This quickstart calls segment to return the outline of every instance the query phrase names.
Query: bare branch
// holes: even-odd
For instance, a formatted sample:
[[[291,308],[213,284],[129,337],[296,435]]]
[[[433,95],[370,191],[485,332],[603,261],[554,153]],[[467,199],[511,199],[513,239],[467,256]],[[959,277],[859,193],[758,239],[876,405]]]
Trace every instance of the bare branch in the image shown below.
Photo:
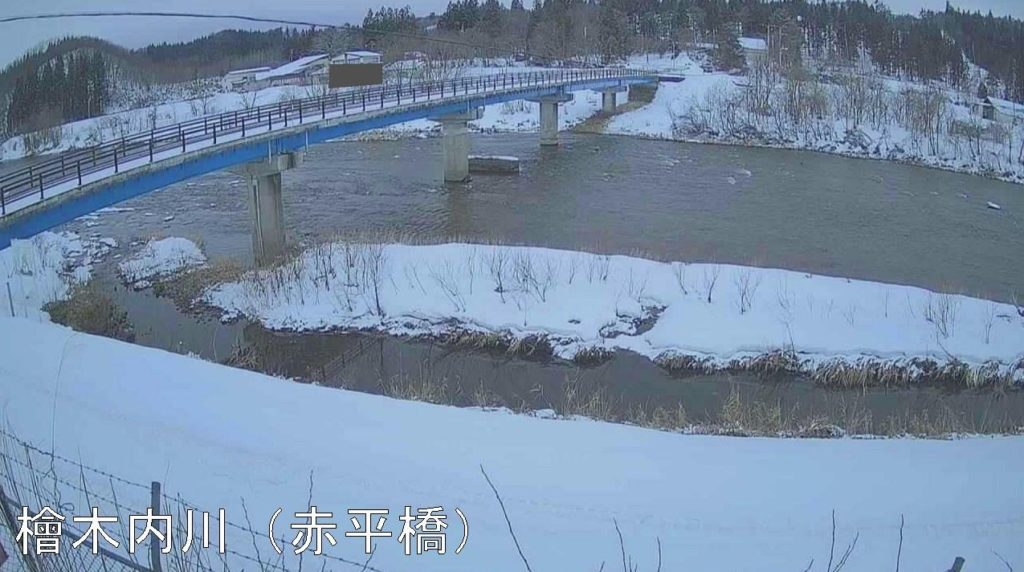
[[[482,465],[481,464],[480,468],[483,475],[499,503],[508,527],[511,536],[518,552],[528,572],[532,572],[532,569],[522,550],[514,531],[509,517],[502,499]]]

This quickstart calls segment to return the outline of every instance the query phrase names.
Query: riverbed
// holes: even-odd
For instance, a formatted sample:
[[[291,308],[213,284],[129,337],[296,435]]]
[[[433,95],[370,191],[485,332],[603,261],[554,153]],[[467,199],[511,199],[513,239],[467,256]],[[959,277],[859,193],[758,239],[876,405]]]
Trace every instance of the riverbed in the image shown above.
[[[302,168],[284,174],[284,200],[289,242],[304,245],[342,232],[390,232],[414,238],[504,242],[687,261],[708,261],[763,266],[917,286],[1009,302],[1024,280],[1018,254],[1024,251],[1020,214],[1024,209],[1020,186],[924,168],[803,152],[663,142],[611,136],[563,134],[563,147],[540,150],[535,135],[473,135],[474,152],[518,156],[523,162],[519,177],[478,176],[465,186],[440,183],[441,143],[438,139],[330,143],[310,148]],[[245,322],[222,324],[211,315],[182,312],[169,300],[119,287],[108,263],[97,271],[137,329],[137,342],[221,361],[245,347],[260,370],[313,382],[383,393],[396,384],[442,384],[455,404],[479,405],[483,393],[496,405],[528,410],[563,408],[568,387],[581,387],[609,398],[619,409],[682,405],[692,421],[714,420],[733,394],[779,405],[783,410],[850,418],[866,412],[879,424],[889,417],[952,414],[976,424],[1024,425],[1024,400],[1021,395],[930,389],[858,393],[821,390],[799,379],[766,380],[750,375],[717,374],[676,379],[646,359],[623,352],[599,367],[580,369],[558,361],[525,359],[445,347],[434,343],[364,334],[278,334]],[[210,258],[251,263],[248,209],[242,178],[223,171],[170,187],[118,205],[131,210],[106,213],[67,225],[73,230],[117,239],[122,246],[153,236],[183,236],[199,241]],[[1002,205],[1002,211],[986,208],[988,201]]]

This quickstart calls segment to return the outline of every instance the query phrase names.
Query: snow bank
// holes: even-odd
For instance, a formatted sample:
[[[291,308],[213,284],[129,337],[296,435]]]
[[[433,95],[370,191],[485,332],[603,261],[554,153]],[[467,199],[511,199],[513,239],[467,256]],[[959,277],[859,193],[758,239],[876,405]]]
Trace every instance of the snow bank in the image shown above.
[[[709,359],[720,364],[782,349],[793,349],[811,366],[837,357],[852,362],[864,357],[892,361],[924,357],[944,364],[955,358],[974,365],[995,362],[1008,371],[1024,356],[1024,320],[1013,306],[957,295],[939,294],[918,288],[760,268],[711,264],[662,263],[645,259],[536,248],[461,244],[380,246],[340,243],[314,247],[284,267],[251,273],[240,281],[221,285],[207,292],[206,301],[225,310],[226,318],[245,314],[274,329],[317,330],[336,328],[374,329],[395,334],[438,335],[457,329],[481,332],[510,332],[514,337],[543,334],[555,341],[555,354],[570,359],[583,348],[627,349],[655,359],[679,354]]]
[[[46,231],[28,240],[14,240],[10,247],[0,250],[0,297],[4,301],[0,306],[0,315],[27,317],[38,320],[48,320],[48,316],[41,310],[47,303],[66,298],[72,285],[89,279],[92,265],[117,245],[112,239],[92,239],[86,240],[71,232],[58,233]]]
[[[136,254],[119,264],[119,270],[124,281],[136,289],[142,289],[150,286],[152,280],[169,276],[186,269],[205,264],[207,259],[196,244],[190,240],[178,237],[170,237],[158,240],[151,240]]]
[[[312,503],[335,514],[337,546],[324,545],[327,553],[363,562],[362,539],[346,538],[349,508],[386,508],[392,512],[385,527],[394,537],[379,539],[371,565],[379,570],[522,571],[500,509],[479,470],[483,465],[499,490],[524,551],[535,570],[594,570],[622,560],[615,525],[622,530],[626,550],[642,571],[656,569],[660,539],[663,570],[804,570],[812,558],[820,571],[829,558],[832,510],[836,516],[836,558],[857,533],[860,537],[845,569],[855,572],[892,568],[899,542],[901,514],[905,519],[902,566],[916,570],[945,570],[958,555],[979,571],[1001,569],[995,551],[1012,563],[1024,562],[1024,487],[1024,439],[1018,437],[953,440],[789,440],[681,435],[599,422],[554,420],[425,404],[289,382],[165,352],[78,333],[54,325],[0,318],[0,407],[5,425],[33,443],[135,482],[162,481],[166,495],[185,497],[205,510],[226,509],[228,521],[245,523],[242,498],[256,530],[265,530],[272,512],[283,507],[278,533],[285,536],[293,511],[306,509],[312,470]],[[449,551],[461,534],[454,506],[466,513],[471,530],[466,548],[460,556],[404,556],[396,538],[401,527],[397,517],[404,506],[444,506],[450,519]],[[126,506],[148,506],[148,489],[118,488],[118,500]],[[245,551],[253,541],[249,535],[229,528],[228,546]],[[63,499],[77,507],[91,505],[69,489]],[[109,480],[98,477],[89,490],[109,491]],[[265,557],[271,550],[263,535],[257,540]],[[61,477],[79,484],[78,472]]]
[[[1019,159],[1024,139],[1024,128],[1018,125],[998,124],[977,118],[956,91],[939,89],[929,92],[925,85],[875,75],[850,79],[833,78],[802,89],[806,92],[814,89],[814,102],[804,93],[804,117],[798,121],[787,115],[784,87],[778,83],[774,89],[756,85],[758,80],[750,76],[713,75],[691,68],[681,83],[661,83],[653,102],[641,108],[615,117],[606,126],[607,133],[696,142],[712,142],[818,151],[848,156],[891,160],[992,177],[1009,182],[1024,183],[1024,164]],[[920,98],[941,97],[943,104],[934,104],[942,114],[931,120],[939,125],[937,134],[916,133],[906,124],[913,124],[913,119],[896,120],[897,101],[905,103],[911,97],[908,93]],[[877,116],[892,115],[887,119],[873,119],[870,107],[859,120],[841,103],[844,96],[840,81],[865,82],[864,90],[881,100],[874,109]],[[744,101],[767,100],[762,111],[749,111]],[[810,105],[819,110],[811,114]]]

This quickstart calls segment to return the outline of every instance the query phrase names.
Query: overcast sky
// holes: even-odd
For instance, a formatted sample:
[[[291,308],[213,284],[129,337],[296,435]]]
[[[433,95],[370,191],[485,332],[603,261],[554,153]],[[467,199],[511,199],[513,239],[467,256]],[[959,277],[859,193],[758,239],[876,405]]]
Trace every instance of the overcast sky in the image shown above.
[[[448,0],[237,0],[173,0],[38,0],[30,2],[25,0],[0,0],[0,17],[70,11],[105,11],[110,10],[239,13],[264,17],[306,20],[328,23],[360,22],[368,9],[384,4],[397,5],[409,4],[417,14],[423,15],[433,11],[442,12]],[[167,18],[81,18],[9,23],[0,23],[0,66],[5,66],[29,49],[49,40],[67,35],[88,35],[101,37],[129,48],[137,48],[153,43],[188,40],[226,28],[253,27],[240,21]],[[954,4],[962,8],[1024,18],[1024,0],[953,0]],[[915,13],[922,9],[943,10],[946,0],[883,0],[894,12]]]

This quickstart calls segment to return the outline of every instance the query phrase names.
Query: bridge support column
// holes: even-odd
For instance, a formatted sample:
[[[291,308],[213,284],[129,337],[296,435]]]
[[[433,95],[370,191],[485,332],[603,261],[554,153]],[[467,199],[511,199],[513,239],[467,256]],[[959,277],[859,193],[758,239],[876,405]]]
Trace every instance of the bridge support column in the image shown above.
[[[602,96],[602,112],[605,113],[610,114],[615,112],[617,105],[617,94],[621,92],[627,92],[627,86],[616,86],[599,90]]]
[[[466,112],[431,118],[431,120],[441,123],[442,127],[443,165],[443,176],[445,182],[465,182],[469,180],[469,164],[470,136],[468,128],[468,122],[482,118],[482,108],[473,108]]]
[[[558,92],[560,93],[529,100],[540,104],[540,146],[556,146],[559,144],[558,137],[559,114],[558,105],[562,103],[572,101],[573,97],[571,93],[565,92]]]
[[[286,241],[281,172],[300,166],[303,158],[302,151],[272,156],[269,160],[248,164],[238,170],[247,177],[250,212],[252,224],[252,239],[254,259],[258,266],[263,266],[281,257],[285,253]]]

